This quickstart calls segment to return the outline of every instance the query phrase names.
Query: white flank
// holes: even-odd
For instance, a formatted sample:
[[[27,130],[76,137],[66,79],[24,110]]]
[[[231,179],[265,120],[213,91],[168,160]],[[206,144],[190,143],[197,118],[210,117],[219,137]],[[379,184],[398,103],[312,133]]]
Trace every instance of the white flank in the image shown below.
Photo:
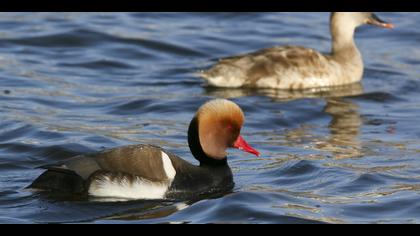
[[[89,189],[89,194],[96,197],[120,198],[125,199],[164,199],[165,195],[173,180],[175,178],[176,172],[168,155],[164,152],[162,152],[162,158],[163,168],[167,176],[167,180],[162,182],[155,182],[139,177],[138,177],[133,181],[131,182],[126,179],[115,180],[111,180],[109,176],[104,176],[100,179],[92,182]]]
[[[108,176],[104,176],[102,179],[92,182],[89,190],[89,194],[93,196],[100,197],[127,198],[125,199],[163,199],[168,188],[171,183],[165,182],[154,182],[138,177],[132,183],[126,179],[115,181],[111,181]]]
[[[189,205],[183,202],[175,204],[175,206],[178,211],[186,209],[188,206],[189,208]]]

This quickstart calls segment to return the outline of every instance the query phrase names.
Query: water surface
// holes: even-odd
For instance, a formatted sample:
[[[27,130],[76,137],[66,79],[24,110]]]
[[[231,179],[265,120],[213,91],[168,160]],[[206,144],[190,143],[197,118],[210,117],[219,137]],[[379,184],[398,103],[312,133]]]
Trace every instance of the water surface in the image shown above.
[[[396,24],[394,31],[363,26],[357,33],[357,43],[364,57],[366,69],[362,83],[339,88],[302,92],[238,89],[209,89],[193,72],[212,65],[218,58],[276,45],[291,44],[305,45],[325,52],[329,50],[328,13],[0,13],[0,223],[9,223],[293,223],[420,223],[420,130],[418,126],[420,111],[420,82],[419,13],[378,13],[381,17]],[[242,135],[263,154],[260,159],[238,151],[230,151],[229,161],[236,184],[232,192],[185,202],[153,201],[105,202],[50,198],[29,192],[23,189],[43,171],[36,167],[65,160],[75,155],[133,143],[149,143],[161,146],[194,163],[186,142],[188,124],[197,108],[206,101],[216,97],[230,98],[242,107],[247,117]]]

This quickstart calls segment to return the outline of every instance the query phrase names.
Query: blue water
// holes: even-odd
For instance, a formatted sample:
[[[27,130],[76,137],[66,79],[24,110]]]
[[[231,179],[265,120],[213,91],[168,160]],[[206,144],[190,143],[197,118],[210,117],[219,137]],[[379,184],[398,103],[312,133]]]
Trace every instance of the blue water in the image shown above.
[[[193,72],[211,66],[218,58],[276,45],[293,44],[308,46],[325,52],[329,50],[328,13],[0,13],[0,223],[73,223],[77,222],[100,223],[407,223],[420,223],[420,71],[420,13],[377,13],[381,17],[394,23],[396,27],[393,31],[365,26],[357,30],[357,43],[364,57],[366,69],[362,83],[340,88],[307,92],[237,89],[209,89]],[[230,98],[242,107],[247,117],[242,136],[263,154],[259,158],[237,151],[230,151],[229,159],[236,185],[231,193],[185,202],[151,201],[108,202],[50,199],[24,190],[42,171],[36,167],[61,161],[75,155],[133,143],[149,143],[159,145],[195,164],[186,142],[188,124],[197,108],[206,101],[216,97]]]

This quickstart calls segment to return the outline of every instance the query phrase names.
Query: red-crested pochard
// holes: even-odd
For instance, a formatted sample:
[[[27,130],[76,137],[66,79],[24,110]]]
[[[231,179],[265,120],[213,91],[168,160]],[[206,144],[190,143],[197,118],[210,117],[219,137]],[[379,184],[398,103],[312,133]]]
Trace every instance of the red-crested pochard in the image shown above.
[[[251,153],[258,156],[259,152],[252,148],[240,135],[241,128],[244,122],[244,115],[240,107],[231,101],[223,99],[214,99],[201,106],[189,125],[188,134],[188,143],[193,156],[200,162],[199,166],[191,164],[159,147],[151,145],[133,145],[120,147],[89,155],[82,155],[72,158],[68,161],[52,166],[42,167],[48,169],[36,179],[28,188],[35,190],[45,190],[99,197],[131,199],[163,199],[186,198],[221,190],[231,189],[233,185],[232,173],[228,165],[226,149],[235,148]]]
[[[279,46],[265,49],[251,53],[222,59],[214,66],[208,70],[200,72],[200,76],[207,80],[209,86],[234,88],[245,87],[263,88],[286,89],[295,90],[322,87],[343,85],[357,82],[362,79],[364,68],[362,57],[354,41],[354,33],[356,28],[365,24],[369,24],[385,28],[394,28],[392,24],[383,21],[371,12],[332,12],[330,19],[330,29],[332,37],[332,48],[330,54],[321,54],[313,49],[297,46]]]

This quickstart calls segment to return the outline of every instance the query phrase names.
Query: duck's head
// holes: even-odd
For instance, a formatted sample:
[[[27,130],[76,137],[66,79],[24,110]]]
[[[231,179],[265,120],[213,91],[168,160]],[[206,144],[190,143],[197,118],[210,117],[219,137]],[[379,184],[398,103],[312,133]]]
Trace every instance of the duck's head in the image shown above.
[[[244,115],[240,107],[233,102],[225,99],[214,99],[201,106],[192,120],[189,127],[188,134],[188,140],[191,151],[195,158],[200,161],[200,164],[221,164],[226,163],[227,149],[230,148],[235,148],[259,156],[259,152],[249,145],[240,134],[241,129],[244,123]]]
[[[334,24],[343,26],[341,27],[348,26],[346,27],[356,28],[363,25],[368,24],[384,28],[394,28],[394,25],[390,23],[386,22],[382,20],[372,12],[333,12],[331,15],[331,23]]]

